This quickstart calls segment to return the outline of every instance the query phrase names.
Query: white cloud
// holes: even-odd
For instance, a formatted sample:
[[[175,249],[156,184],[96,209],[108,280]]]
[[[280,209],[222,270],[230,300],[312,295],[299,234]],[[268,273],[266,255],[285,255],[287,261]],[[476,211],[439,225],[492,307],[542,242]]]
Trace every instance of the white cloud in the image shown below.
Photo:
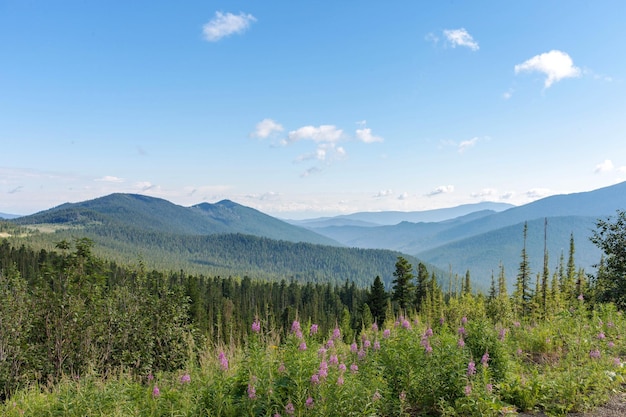
[[[508,191],[501,195],[500,198],[504,200],[508,200],[512,199],[515,195],[515,193],[511,191]]]
[[[438,36],[431,32],[425,36],[425,40],[429,42],[431,42],[436,45],[439,41],[439,40]]]
[[[135,185],[136,188],[143,192],[149,191],[152,190],[159,188],[158,186],[147,181],[140,181],[142,182],[137,182]]]
[[[203,27],[203,33],[206,40],[211,42],[215,42],[227,36],[238,33],[243,33],[256,19],[253,15],[241,13],[238,16],[231,13],[223,13],[219,11],[215,13],[215,17],[208,22]]]
[[[436,195],[450,193],[454,191],[454,186],[452,185],[443,185],[436,188],[427,194],[427,196],[434,196]]]
[[[492,188],[485,188],[475,193],[471,193],[471,197],[476,198],[483,198],[492,196],[496,194],[497,192],[498,191]]]
[[[479,50],[479,45],[467,31],[465,28],[459,28],[461,29],[447,30],[449,29],[443,31],[445,38],[446,36],[447,41],[451,43],[453,48],[457,46],[462,46],[467,47],[474,51]]]
[[[356,135],[358,139],[365,143],[367,143],[382,142],[384,138],[372,135],[371,130],[370,128],[364,128],[362,129],[357,129],[356,131]]]
[[[594,170],[595,173],[602,173],[612,171],[614,168],[612,161],[608,159],[597,165],[596,166]]]
[[[376,195],[375,193],[374,198],[380,198],[387,197],[393,194],[393,190],[389,189],[385,190],[380,190]]]
[[[549,189],[541,188],[535,188],[530,190],[529,190],[525,193],[528,198],[533,199],[537,199],[545,197],[551,195],[552,193]]]
[[[406,192],[401,193],[398,197],[398,200],[405,200],[409,198],[409,194]]]
[[[308,125],[288,133],[288,142],[294,142],[302,140],[312,140],[315,142],[338,142],[342,137],[344,131],[333,125],[321,125],[318,127]]]
[[[502,94],[502,98],[506,100],[508,100],[513,96],[514,90],[512,89],[510,89],[508,90]]]
[[[257,137],[263,139],[268,137],[274,133],[283,131],[284,129],[282,125],[269,118],[266,118],[257,124],[255,131],[250,135],[253,137]]]
[[[96,181],[105,182],[116,183],[120,183],[124,182],[124,179],[122,178],[117,177],[113,176],[104,176],[104,177],[94,180]]]
[[[515,65],[514,69],[516,74],[523,72],[540,72],[547,76],[544,83],[544,87],[548,88],[554,83],[566,78],[573,78],[578,77],[582,74],[581,69],[573,65],[573,61],[567,53],[557,50],[553,50],[549,52],[534,56],[521,64]]]
[[[474,138],[460,142],[458,146],[458,151],[459,153],[463,153],[468,149],[476,145],[476,144],[479,140],[479,138],[478,137],[474,137]]]

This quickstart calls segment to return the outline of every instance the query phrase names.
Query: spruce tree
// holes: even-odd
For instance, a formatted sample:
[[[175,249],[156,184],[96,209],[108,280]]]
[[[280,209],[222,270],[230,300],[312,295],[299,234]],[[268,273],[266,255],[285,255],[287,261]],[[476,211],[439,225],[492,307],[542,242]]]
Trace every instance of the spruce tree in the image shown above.
[[[525,317],[529,312],[531,295],[530,282],[530,270],[526,248],[528,225],[525,221],[523,232],[523,248],[521,254],[521,259],[516,282],[516,289],[514,295],[516,313],[521,317]]]
[[[375,321],[379,324],[383,324],[386,318],[387,301],[389,297],[385,289],[384,284],[379,276],[376,276],[368,294],[368,306]]]
[[[406,259],[401,256],[398,256],[393,275],[395,277],[393,281],[393,291],[392,300],[398,303],[399,308],[404,311],[408,307],[410,302],[411,302],[413,289],[414,285],[412,281],[414,277],[412,270],[412,266]]]

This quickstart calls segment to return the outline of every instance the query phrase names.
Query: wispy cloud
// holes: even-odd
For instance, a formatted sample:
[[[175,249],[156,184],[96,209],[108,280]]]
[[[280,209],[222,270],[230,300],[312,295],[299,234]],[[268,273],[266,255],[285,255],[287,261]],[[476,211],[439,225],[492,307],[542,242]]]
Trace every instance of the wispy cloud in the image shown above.
[[[203,32],[205,40],[212,42],[216,42],[225,37],[235,34],[240,34],[246,31],[252,23],[256,21],[256,18],[250,14],[240,13],[237,15],[230,13],[224,13],[217,11],[214,18],[212,19],[203,26]]]
[[[482,198],[491,197],[497,194],[497,190],[492,188],[485,188],[479,191],[480,192],[471,193],[471,197],[476,198]]]
[[[374,198],[382,198],[391,196],[393,194],[393,190],[389,189],[385,190],[380,190],[376,195],[375,193]]]
[[[540,72],[547,76],[544,82],[544,88],[548,88],[554,83],[566,78],[575,78],[581,76],[582,73],[579,67],[574,66],[573,61],[567,53],[557,50],[552,51],[535,56],[520,64],[514,66],[515,74],[522,72]]]
[[[15,194],[20,192],[24,187],[22,185],[18,185],[20,186],[15,187],[7,192],[9,193],[7,194]]]
[[[447,29],[443,31],[443,33],[448,43],[454,48],[458,46],[466,47],[474,51],[479,50],[479,45],[467,31],[465,28],[460,28],[458,29]]]
[[[356,131],[356,135],[359,140],[365,143],[383,142],[383,138],[378,136],[373,135],[371,129],[369,128],[365,128],[361,129],[357,129]]]
[[[282,125],[269,118],[266,118],[257,124],[254,132],[251,133],[251,136],[263,139],[267,138],[271,135],[278,132],[282,132],[284,129]]]
[[[608,160],[605,160],[599,164],[597,164],[594,170],[595,173],[602,173],[612,171],[614,168],[613,162],[611,160],[607,159]]]
[[[373,134],[371,129],[366,126],[366,120],[356,122],[359,127],[354,135],[346,134],[343,129],[331,124],[325,124],[317,126],[307,125],[290,131],[281,137],[277,134],[284,130],[283,126],[272,119],[264,119],[256,125],[255,130],[249,135],[263,139],[272,136],[279,137],[278,143],[282,146],[287,146],[300,142],[313,142],[316,148],[307,153],[301,154],[295,158],[293,162],[317,161],[326,165],[338,160],[344,159],[347,154],[346,149],[339,144],[343,142],[358,141],[367,144],[383,141],[383,138]],[[322,171],[322,167],[317,165],[316,169],[310,169],[303,173],[303,177]]]
[[[405,200],[409,198],[409,194],[408,192],[404,192],[402,193],[398,196],[398,200]]]
[[[117,177],[113,176],[104,176],[104,177],[96,179],[95,180],[95,181],[102,182],[116,183],[120,183],[124,182],[124,179],[122,178]]]
[[[315,142],[331,143],[339,141],[342,137],[344,131],[333,125],[321,125],[318,127],[308,125],[289,132],[287,140],[290,142],[295,142],[303,140],[311,140]]]
[[[436,188],[428,193],[427,196],[430,197],[442,194],[452,193],[454,190],[454,186],[452,185],[443,185]]]
[[[551,195],[552,193],[549,189],[541,188],[535,188],[529,190],[525,193],[526,197],[530,198],[531,199],[537,199],[545,197]]]
[[[474,147],[479,140],[478,136],[468,140],[461,141],[458,146],[458,151],[459,153],[463,153],[470,148]]]

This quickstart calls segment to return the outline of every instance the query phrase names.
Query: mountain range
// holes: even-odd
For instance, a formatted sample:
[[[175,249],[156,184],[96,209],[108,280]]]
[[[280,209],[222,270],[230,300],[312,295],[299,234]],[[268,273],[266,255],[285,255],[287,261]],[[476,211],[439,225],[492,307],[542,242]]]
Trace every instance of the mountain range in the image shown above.
[[[367,286],[377,274],[389,285],[397,256],[404,256],[414,263],[423,261],[444,280],[469,270],[476,287],[487,288],[492,275],[503,265],[509,284],[514,281],[521,258],[524,224],[529,225],[526,244],[531,270],[537,273],[543,268],[544,242],[548,251],[550,271],[555,271],[562,257],[568,257],[570,238],[575,239],[575,264],[591,273],[601,253],[589,240],[597,220],[611,216],[626,208],[626,181],[615,185],[587,192],[551,196],[522,206],[514,206],[498,203],[481,203],[421,212],[391,212],[363,213],[297,221],[284,221],[228,200],[185,207],[157,198],[133,194],[114,194],[78,203],[68,203],[31,215],[12,219],[5,222],[30,231],[19,239],[30,244],[51,247],[52,242],[82,236],[92,239],[101,253],[116,260],[135,261],[139,258],[159,268],[178,268],[205,273],[342,282],[348,279]],[[54,233],[33,233],[32,230],[46,230]]]

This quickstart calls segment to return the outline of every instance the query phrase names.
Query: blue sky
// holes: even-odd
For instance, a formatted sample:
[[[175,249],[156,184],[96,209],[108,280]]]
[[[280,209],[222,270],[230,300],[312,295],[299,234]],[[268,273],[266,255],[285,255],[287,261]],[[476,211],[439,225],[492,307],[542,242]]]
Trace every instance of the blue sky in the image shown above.
[[[361,211],[434,209],[487,200],[523,204],[548,195],[592,190],[626,180],[626,44],[623,39],[626,1],[394,1],[262,1],[44,1],[0,0],[0,213],[28,214],[67,202],[77,202],[120,191],[161,197],[184,206],[229,199],[278,217],[295,219]]]

